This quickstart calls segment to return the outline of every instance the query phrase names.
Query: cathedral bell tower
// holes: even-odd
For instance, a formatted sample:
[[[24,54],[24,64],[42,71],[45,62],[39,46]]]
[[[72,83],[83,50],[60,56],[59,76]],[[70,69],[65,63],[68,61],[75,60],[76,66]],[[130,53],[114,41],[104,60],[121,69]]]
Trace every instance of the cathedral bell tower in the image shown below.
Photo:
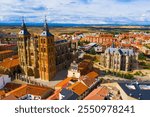
[[[22,22],[21,29],[18,35],[19,35],[19,38],[17,43],[18,45],[18,53],[21,69],[22,67],[22,72],[26,74],[27,76],[27,69],[29,57],[28,54],[28,50],[29,46],[28,48],[28,43],[30,39],[31,35],[28,31],[26,27],[26,25],[24,21],[24,19],[22,19]]]
[[[38,42],[39,44],[39,71],[41,80],[44,80],[49,81],[53,79],[56,73],[56,69],[55,48],[54,39],[54,35],[52,35],[49,31],[49,30],[48,26],[47,21],[45,16],[45,21],[43,31],[40,35]]]

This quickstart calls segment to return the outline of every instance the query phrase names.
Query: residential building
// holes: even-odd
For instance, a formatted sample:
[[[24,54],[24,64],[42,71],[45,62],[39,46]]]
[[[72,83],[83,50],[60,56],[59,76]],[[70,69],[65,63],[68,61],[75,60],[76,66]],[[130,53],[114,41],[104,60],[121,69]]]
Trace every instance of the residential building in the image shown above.
[[[106,83],[101,85],[104,86],[105,86],[109,88],[109,90],[111,86],[111,94],[115,94],[113,92],[115,91],[117,95],[116,96],[116,97],[120,97],[120,99],[125,100],[150,100],[150,83],[148,82],[138,82],[132,81],[134,82],[122,82],[116,83],[118,82],[110,83]]]
[[[108,99],[107,96],[109,95],[109,91],[108,88],[103,86],[104,87],[98,87],[98,88],[93,90],[89,95],[84,98],[84,100],[104,100]]]
[[[16,54],[14,52],[13,50],[3,50],[5,51],[0,51],[0,61],[3,61],[3,59],[11,57]]]
[[[83,98],[85,93],[88,89],[89,88],[82,83],[80,82],[75,82],[75,83],[70,85],[70,86],[67,87],[62,89],[59,95],[59,100],[73,100],[82,99]]]
[[[69,83],[73,81],[73,78],[67,77],[69,78],[67,78],[55,85],[55,90],[59,90],[65,88],[69,85]]]
[[[80,96],[76,94],[76,93],[69,89],[63,88],[60,93],[59,96],[59,100],[78,100],[76,99]]]
[[[16,72],[17,73],[18,73],[20,68],[19,65],[19,60],[17,56],[14,56],[11,58],[4,59],[1,63],[0,61],[0,73],[2,74],[6,74],[10,76],[10,77],[14,77]]]
[[[78,65],[75,60],[74,62],[73,60],[73,63],[71,63],[70,68],[69,68],[67,77],[69,77],[80,78],[81,75],[79,69],[78,70]]]
[[[80,82],[77,82],[68,87],[68,89],[72,90],[74,92],[80,96],[89,88],[87,86]]]
[[[77,65],[76,61],[74,61],[72,62],[68,71],[68,73],[67,77],[79,78],[83,75],[85,75],[93,70],[93,65],[92,61],[88,59],[85,59],[82,61],[78,64]]]
[[[100,82],[98,78],[99,74],[95,73],[97,72],[91,71],[93,72],[90,72],[86,75],[85,76],[81,76],[78,80],[79,81],[86,85],[89,89],[93,89],[93,88],[97,87]]]
[[[1,99],[4,100],[19,100],[13,95],[9,95],[3,98]]]
[[[85,75],[93,70],[93,65],[92,61],[88,59],[84,59],[83,61],[78,64],[78,70],[79,70],[81,75]]]
[[[80,78],[71,77],[71,78],[69,77],[55,85],[55,90],[57,90],[55,91],[60,90],[60,96],[59,96],[60,98],[58,99],[71,99],[75,98],[76,96],[76,99],[82,99],[88,94],[95,88],[98,86],[99,86],[100,82],[100,78],[99,80],[98,77],[99,75],[95,72],[93,71],[85,75],[80,77]],[[49,97],[49,99],[53,99],[57,96],[59,95],[57,93],[55,94],[51,97]],[[72,96],[74,97],[72,98],[71,98]],[[65,92],[66,90],[66,94]],[[62,93],[63,91],[63,95]],[[74,96],[75,95],[75,97]]]
[[[47,100],[59,100],[59,96],[61,89],[57,90],[55,90],[54,94],[53,94],[46,99]]]
[[[131,82],[125,83],[127,82],[121,82],[123,83],[118,83],[119,85],[122,89],[126,95],[132,98],[139,100],[150,100],[150,83],[148,82]],[[123,98],[124,100],[124,97]]]
[[[54,93],[53,89],[45,87],[44,87],[33,85],[26,84],[22,85],[10,83],[8,84],[6,84],[5,88],[2,89],[5,91],[5,96],[7,99],[7,96],[12,95],[19,100],[37,100],[46,99],[51,95]]]
[[[7,83],[11,82],[11,78],[7,75],[3,74],[0,74],[0,89],[2,89]]]
[[[96,43],[101,44],[109,42],[112,42],[116,40],[113,38],[113,34],[101,33],[99,33],[95,35],[89,35],[82,38],[82,40]]]
[[[2,89],[2,92],[0,89],[0,100],[4,98],[5,98],[5,93]]]
[[[11,50],[12,50],[16,51],[17,49],[17,44],[4,44],[0,43],[0,51]]]

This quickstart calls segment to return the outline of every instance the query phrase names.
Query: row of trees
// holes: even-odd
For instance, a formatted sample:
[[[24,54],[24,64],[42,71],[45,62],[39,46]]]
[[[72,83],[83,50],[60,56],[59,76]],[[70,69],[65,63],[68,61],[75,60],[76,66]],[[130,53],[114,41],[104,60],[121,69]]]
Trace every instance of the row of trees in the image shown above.
[[[128,73],[124,73],[113,71],[108,70],[107,72],[106,70],[106,74],[110,75],[110,74],[115,76],[127,79],[134,79],[134,75]]]

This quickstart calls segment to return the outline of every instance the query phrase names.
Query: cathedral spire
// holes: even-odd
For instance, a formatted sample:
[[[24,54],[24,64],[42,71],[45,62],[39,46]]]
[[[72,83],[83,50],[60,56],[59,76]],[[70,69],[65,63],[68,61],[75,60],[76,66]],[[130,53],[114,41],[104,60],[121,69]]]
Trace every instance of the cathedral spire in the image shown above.
[[[26,25],[24,21],[24,17],[22,17],[22,20],[21,29],[19,33],[21,35],[30,35],[30,34],[27,29]]]
[[[22,23],[21,28],[22,30],[26,30],[26,26],[24,21],[24,17],[22,15]]]
[[[49,29],[46,16],[45,17],[44,25],[43,29],[43,33],[42,31],[41,36],[52,36],[52,35],[49,31]]]
[[[47,22],[46,15],[45,17],[44,27],[43,31],[45,31],[49,32],[49,30]]]

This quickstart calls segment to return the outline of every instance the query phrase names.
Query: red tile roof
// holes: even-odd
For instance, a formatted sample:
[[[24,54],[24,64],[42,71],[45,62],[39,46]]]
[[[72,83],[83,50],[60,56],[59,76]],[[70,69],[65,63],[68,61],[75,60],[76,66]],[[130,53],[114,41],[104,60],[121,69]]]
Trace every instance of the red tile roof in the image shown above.
[[[72,78],[69,77],[67,78],[55,85],[55,89],[58,88],[62,89],[62,88],[66,87],[70,80],[71,82]]]
[[[96,81],[96,79],[92,79],[86,76],[82,76],[78,79],[81,81],[87,86],[89,87],[93,85],[92,84]]]
[[[53,93],[53,90],[50,88],[44,87],[33,85],[26,84],[28,85],[23,85],[20,87],[7,93],[7,95],[11,94],[18,98],[23,96],[27,94],[29,94],[37,96],[43,96],[45,93],[51,91],[49,92]]]
[[[7,54],[15,52],[12,50],[3,50],[5,51],[0,51],[0,55],[3,54]]]
[[[84,76],[82,76],[78,79],[81,81],[86,85],[89,87],[93,85],[92,84],[96,82],[96,77],[97,79],[98,75],[97,73],[93,71],[94,72],[91,72]]]
[[[4,90],[0,90],[0,96],[1,96],[5,95],[5,91]]]
[[[108,95],[109,91],[107,87],[100,87],[96,89],[91,92],[88,96],[83,99],[85,100],[104,100],[107,95]]]
[[[56,90],[54,93],[54,94],[47,98],[47,100],[59,100],[59,94],[61,90],[59,89],[60,90]]]
[[[19,59],[15,59],[11,58],[9,59],[5,59],[2,63],[1,61],[0,66],[4,67],[5,68],[9,68],[7,69],[15,67],[19,65]]]
[[[11,83],[7,83],[4,87],[5,88],[3,88],[6,93],[16,89],[22,86],[22,84]]]
[[[89,73],[85,76],[88,76],[90,78],[97,78],[99,75],[95,72],[93,71]]]
[[[84,85],[84,84],[80,82],[77,82],[72,85],[67,88],[71,90],[74,92],[79,95],[83,94],[88,88],[88,87]]]
[[[4,98],[1,100],[17,100],[17,98],[13,95],[9,95]]]

